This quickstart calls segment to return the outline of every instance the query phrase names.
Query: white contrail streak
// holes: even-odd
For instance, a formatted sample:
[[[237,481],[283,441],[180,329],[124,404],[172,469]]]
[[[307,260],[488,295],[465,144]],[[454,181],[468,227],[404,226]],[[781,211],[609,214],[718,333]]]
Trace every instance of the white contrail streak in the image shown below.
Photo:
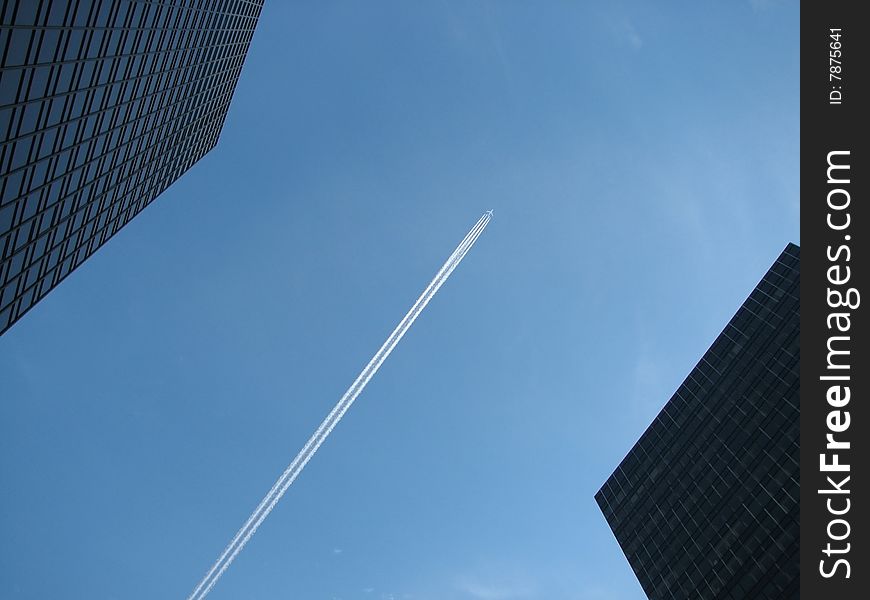
[[[421,304],[428,301],[446,277],[445,272],[455,263],[462,258],[488,221],[488,215],[484,215],[448,259],[421,296],[369,363],[357,379],[320,425],[316,431],[261,502],[221,555],[191,596],[191,600],[195,597],[239,541],[274,496],[281,489],[288,477],[301,470],[300,462],[307,462],[307,457],[313,453],[312,448],[315,444],[319,446],[319,440],[327,428],[331,429],[330,424],[337,422],[336,415],[355,398],[359,392],[354,393],[360,386],[370,371],[373,376],[372,366],[385,359],[384,353],[397,335],[403,335],[403,330],[410,326],[408,320],[414,318],[422,308]]]
[[[250,516],[188,598],[188,600],[203,600],[256,531],[322,444],[422,311],[474,244],[493,216],[491,211],[484,214],[456,248],[402,320],[327,416]]]

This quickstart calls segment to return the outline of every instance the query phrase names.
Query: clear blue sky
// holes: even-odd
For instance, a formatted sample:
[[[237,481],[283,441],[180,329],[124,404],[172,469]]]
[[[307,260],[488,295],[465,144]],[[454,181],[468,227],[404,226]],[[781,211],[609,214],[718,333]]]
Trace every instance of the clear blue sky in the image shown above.
[[[492,207],[496,218],[209,598],[361,600],[640,600],[643,594],[592,497],[788,241],[799,242],[799,4],[772,0],[737,2],[270,2],[264,9],[219,145],[0,339],[0,598],[124,599],[184,598],[477,218]]]

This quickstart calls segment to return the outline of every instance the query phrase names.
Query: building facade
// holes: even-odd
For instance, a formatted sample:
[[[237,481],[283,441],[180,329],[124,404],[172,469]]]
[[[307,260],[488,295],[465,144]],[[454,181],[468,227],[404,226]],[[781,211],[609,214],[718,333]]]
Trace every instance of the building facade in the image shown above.
[[[1,334],[216,144],[261,10],[263,0],[11,0],[0,3],[0,253],[0,330]]]
[[[597,502],[649,599],[795,599],[799,598],[799,247],[789,244],[689,375],[596,495]]]

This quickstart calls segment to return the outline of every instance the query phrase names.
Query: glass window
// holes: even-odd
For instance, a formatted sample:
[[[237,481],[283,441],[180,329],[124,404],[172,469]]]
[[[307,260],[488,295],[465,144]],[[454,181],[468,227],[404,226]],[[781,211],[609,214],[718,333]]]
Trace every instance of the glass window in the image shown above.
[[[6,50],[5,63],[6,66],[16,66],[25,64],[28,51],[32,38],[33,30],[29,29],[12,29],[11,39]]]
[[[71,30],[68,30],[68,37],[69,41],[66,47],[65,60],[74,60],[79,58],[84,35],[82,30],[75,29]]]
[[[17,101],[17,96],[21,78],[22,70],[18,69],[11,69],[0,72],[0,105],[12,104]]]
[[[58,48],[58,43],[60,39],[60,31],[56,29],[47,29],[42,31],[42,37],[37,61],[40,63],[48,63],[53,61]]]
[[[31,138],[24,138],[14,143],[13,148],[14,148],[12,161],[11,164],[11,169],[18,169],[22,167],[27,163],[32,144]]]
[[[9,202],[20,195],[20,188],[23,176],[23,171],[19,171],[14,173],[10,173],[5,179],[5,183],[3,191],[3,197],[2,199],[4,203]]]

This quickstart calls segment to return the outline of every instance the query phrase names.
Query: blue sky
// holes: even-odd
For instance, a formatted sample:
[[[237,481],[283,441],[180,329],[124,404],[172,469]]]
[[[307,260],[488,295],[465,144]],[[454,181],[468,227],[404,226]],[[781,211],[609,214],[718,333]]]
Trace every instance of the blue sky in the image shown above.
[[[219,145],[0,339],[0,529],[0,596],[6,598],[183,599],[482,212],[496,209],[491,225],[209,597],[217,599],[468,600],[638,600],[644,596],[592,497],[788,241],[799,242],[799,5],[795,2],[444,2],[266,2]]]

